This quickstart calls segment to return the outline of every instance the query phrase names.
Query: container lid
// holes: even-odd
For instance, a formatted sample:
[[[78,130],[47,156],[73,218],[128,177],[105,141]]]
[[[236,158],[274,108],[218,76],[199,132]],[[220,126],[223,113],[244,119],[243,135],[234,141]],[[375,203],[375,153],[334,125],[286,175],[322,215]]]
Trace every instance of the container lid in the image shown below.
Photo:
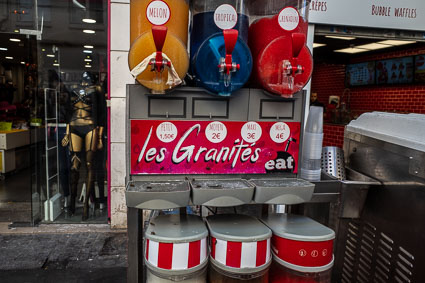
[[[307,217],[299,215],[285,214],[274,214],[263,217],[262,220],[273,232],[273,234],[279,237],[291,240],[300,241],[307,241],[312,242],[327,241],[335,239],[335,232],[331,229]]]
[[[255,242],[260,241],[271,238],[272,234],[271,230],[262,223],[257,219],[253,217],[245,215],[227,214],[218,214],[220,215],[207,216],[207,224],[209,228],[211,236],[221,240],[229,241],[244,242]]]
[[[208,231],[204,223],[200,217],[193,215],[179,215],[176,214],[172,215],[161,215],[151,220],[145,234],[146,238],[156,242],[167,243],[184,243],[196,241],[206,238],[208,235]]]
[[[361,115],[355,120],[351,121],[346,127],[346,131],[356,133],[394,144],[420,151],[425,152],[425,115],[419,114],[402,114],[379,112],[371,112],[369,113],[365,113]]]

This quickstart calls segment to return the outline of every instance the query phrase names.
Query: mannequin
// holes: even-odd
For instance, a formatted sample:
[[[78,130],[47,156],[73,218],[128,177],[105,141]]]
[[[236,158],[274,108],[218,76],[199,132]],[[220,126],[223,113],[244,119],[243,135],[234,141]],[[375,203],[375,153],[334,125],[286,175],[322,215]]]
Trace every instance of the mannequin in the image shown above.
[[[102,138],[103,132],[103,126],[98,126],[99,116],[103,113],[102,109],[98,109],[98,100],[99,92],[97,88],[94,84],[92,75],[85,71],[82,76],[81,85],[71,91],[71,104],[65,136],[62,140],[62,146],[69,146],[71,157],[70,182],[71,190],[70,213],[75,214],[75,203],[77,192],[79,177],[79,171],[84,152],[83,149],[85,149],[85,158],[87,170],[86,189],[82,219],[84,221],[88,219],[88,201],[92,190],[94,186],[94,160],[96,150],[103,148]]]

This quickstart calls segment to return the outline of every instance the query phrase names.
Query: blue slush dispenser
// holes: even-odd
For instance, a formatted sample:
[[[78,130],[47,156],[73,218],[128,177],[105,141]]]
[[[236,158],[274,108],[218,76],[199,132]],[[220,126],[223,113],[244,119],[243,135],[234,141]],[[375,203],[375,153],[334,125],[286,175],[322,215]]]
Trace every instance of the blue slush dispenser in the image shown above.
[[[252,57],[247,43],[248,39],[249,20],[245,4],[243,0],[228,1],[218,0],[192,1],[191,7],[193,18],[192,22],[190,42],[191,64],[191,70],[197,85],[206,89],[211,92],[224,96],[228,96],[233,92],[242,87],[249,79],[253,63]]]

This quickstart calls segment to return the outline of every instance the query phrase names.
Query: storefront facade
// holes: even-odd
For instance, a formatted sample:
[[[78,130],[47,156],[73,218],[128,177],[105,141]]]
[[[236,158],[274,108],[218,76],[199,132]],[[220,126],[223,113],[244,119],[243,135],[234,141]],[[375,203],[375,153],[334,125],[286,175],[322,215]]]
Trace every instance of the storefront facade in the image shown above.
[[[14,1],[2,0],[0,4],[0,57],[1,98],[2,108],[2,134],[8,142],[2,149],[2,159],[5,163],[2,173],[1,195],[0,202],[8,204],[2,220],[16,223],[21,222],[32,225],[39,223],[108,223],[107,195],[107,170],[108,122],[106,106],[108,93],[107,80],[108,71],[107,48],[108,20],[108,1]]]
[[[377,111],[403,113],[424,113],[423,94],[425,86],[424,82],[421,78],[421,61],[425,52],[423,40],[423,34],[425,2],[419,1],[409,1],[403,4],[396,1],[379,1],[360,3],[349,1],[334,1],[312,1],[310,9],[310,22],[315,24],[315,68],[312,79],[311,92],[317,94],[318,100],[327,106],[330,100],[334,97],[339,98],[346,109],[337,113],[328,113],[328,122],[324,127],[325,134],[324,146],[337,146],[342,148],[344,139],[344,126],[351,120],[366,112]],[[386,72],[378,71],[375,79],[375,64],[397,63],[403,61],[411,65],[405,81],[386,81]],[[360,66],[368,63],[373,68],[372,81],[355,83],[347,81],[348,68]],[[332,52],[326,44],[339,45],[339,49],[346,48],[345,53]],[[389,77],[400,77],[405,75],[389,70]],[[382,43],[388,43],[401,44],[398,46],[378,45]],[[365,46],[371,50],[355,49],[361,45]],[[339,42],[346,42],[345,47]],[[335,39],[326,39],[335,36]],[[360,38],[364,40],[361,44]],[[336,111],[343,109],[339,107]],[[364,45],[374,43],[374,45]]]
[[[102,201],[108,196],[107,208],[100,213],[100,203],[96,204],[87,221],[96,223],[110,221],[112,228],[126,227],[127,209],[125,200],[126,168],[129,161],[126,149],[126,130],[127,85],[136,83],[128,68],[128,54],[130,47],[130,0],[50,1],[12,1],[2,0],[0,35],[7,46],[0,45],[2,67],[0,77],[4,86],[2,90],[3,100],[11,104],[28,104],[23,111],[24,124],[21,128],[28,128],[28,142],[14,150],[14,158],[31,157],[21,165],[15,162],[14,166],[29,168],[25,173],[30,176],[27,183],[28,189],[22,193],[27,195],[25,202],[31,203],[26,222],[58,222],[59,213],[65,212],[65,197],[72,194],[71,183],[77,184],[77,197],[84,195],[83,188],[92,187],[93,175],[87,167],[87,155],[84,147],[91,147],[84,142],[79,154],[69,149],[69,141],[62,147],[62,141],[70,121],[67,106],[59,99],[74,90],[81,89],[82,75],[87,70],[92,76],[90,82],[104,101],[97,107],[96,122],[98,145],[101,127],[103,147],[96,147],[96,179],[93,187],[96,194],[93,198]],[[307,44],[313,50],[315,26],[329,27],[329,32],[349,33],[337,27],[371,27],[379,29],[416,32],[425,26],[425,4],[418,0],[400,4],[395,1],[379,1],[361,4],[351,1],[313,1],[310,6],[310,23]],[[365,107],[362,99],[353,100],[364,111],[377,110],[424,113],[419,95],[423,88],[417,86],[403,87],[414,103],[420,103],[414,107],[397,108],[402,99],[394,96],[401,95],[403,90],[384,87],[388,93],[375,100],[377,104],[389,95],[393,106],[376,109],[373,104]],[[323,77],[323,73],[330,73],[345,77],[344,70],[332,69],[319,65],[313,74],[312,82],[306,88],[308,97],[311,89],[319,93],[319,99],[327,100],[331,94],[322,83],[328,79]],[[339,132],[335,139],[341,147],[343,128],[329,128],[329,132]],[[85,203],[79,203],[74,218],[80,222]],[[71,173],[72,161],[81,160],[79,166],[79,176]],[[58,97],[58,115],[53,117],[49,106],[55,108],[52,98]],[[333,93],[337,95],[346,88],[344,83]],[[357,93],[377,90],[373,86],[370,90],[356,89]],[[420,49],[408,54],[416,55],[425,53]],[[5,122],[18,120],[6,115]],[[393,39],[403,37],[398,33],[394,33]],[[98,193],[104,186],[104,198]],[[77,137],[74,144],[84,140]],[[66,207],[73,201],[68,197]],[[73,217],[62,220],[68,223]],[[333,86],[341,82],[329,82]],[[46,148],[46,139],[51,141]],[[95,21],[82,21],[89,18]],[[54,208],[57,203],[59,210]],[[335,143],[332,139],[329,144]]]

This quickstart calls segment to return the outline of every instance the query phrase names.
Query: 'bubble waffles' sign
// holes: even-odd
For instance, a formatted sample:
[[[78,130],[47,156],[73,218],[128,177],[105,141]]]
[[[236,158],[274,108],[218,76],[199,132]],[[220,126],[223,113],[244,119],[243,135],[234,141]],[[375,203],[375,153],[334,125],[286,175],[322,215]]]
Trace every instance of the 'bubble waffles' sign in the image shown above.
[[[278,22],[281,28],[288,31],[292,31],[298,27],[300,21],[298,12],[295,8],[291,7],[287,7],[283,9],[282,9],[278,16]]]
[[[167,121],[145,120],[131,120],[131,174],[255,174],[279,172],[297,173],[299,148],[300,122],[260,122],[198,121]]]
[[[215,10],[214,15],[214,21],[216,25],[216,26],[223,30],[228,29],[232,29],[236,25],[238,18],[237,12],[236,11],[234,7],[228,4],[224,4],[220,6]]]
[[[154,25],[163,25],[169,21],[171,14],[170,9],[166,3],[162,1],[158,0],[153,0],[155,1],[150,2],[146,10],[146,16],[149,22]]]
[[[309,8],[309,23],[332,25],[355,26],[378,28],[425,31],[425,0],[377,0],[369,1],[363,0],[359,1],[347,0],[311,0]]]

